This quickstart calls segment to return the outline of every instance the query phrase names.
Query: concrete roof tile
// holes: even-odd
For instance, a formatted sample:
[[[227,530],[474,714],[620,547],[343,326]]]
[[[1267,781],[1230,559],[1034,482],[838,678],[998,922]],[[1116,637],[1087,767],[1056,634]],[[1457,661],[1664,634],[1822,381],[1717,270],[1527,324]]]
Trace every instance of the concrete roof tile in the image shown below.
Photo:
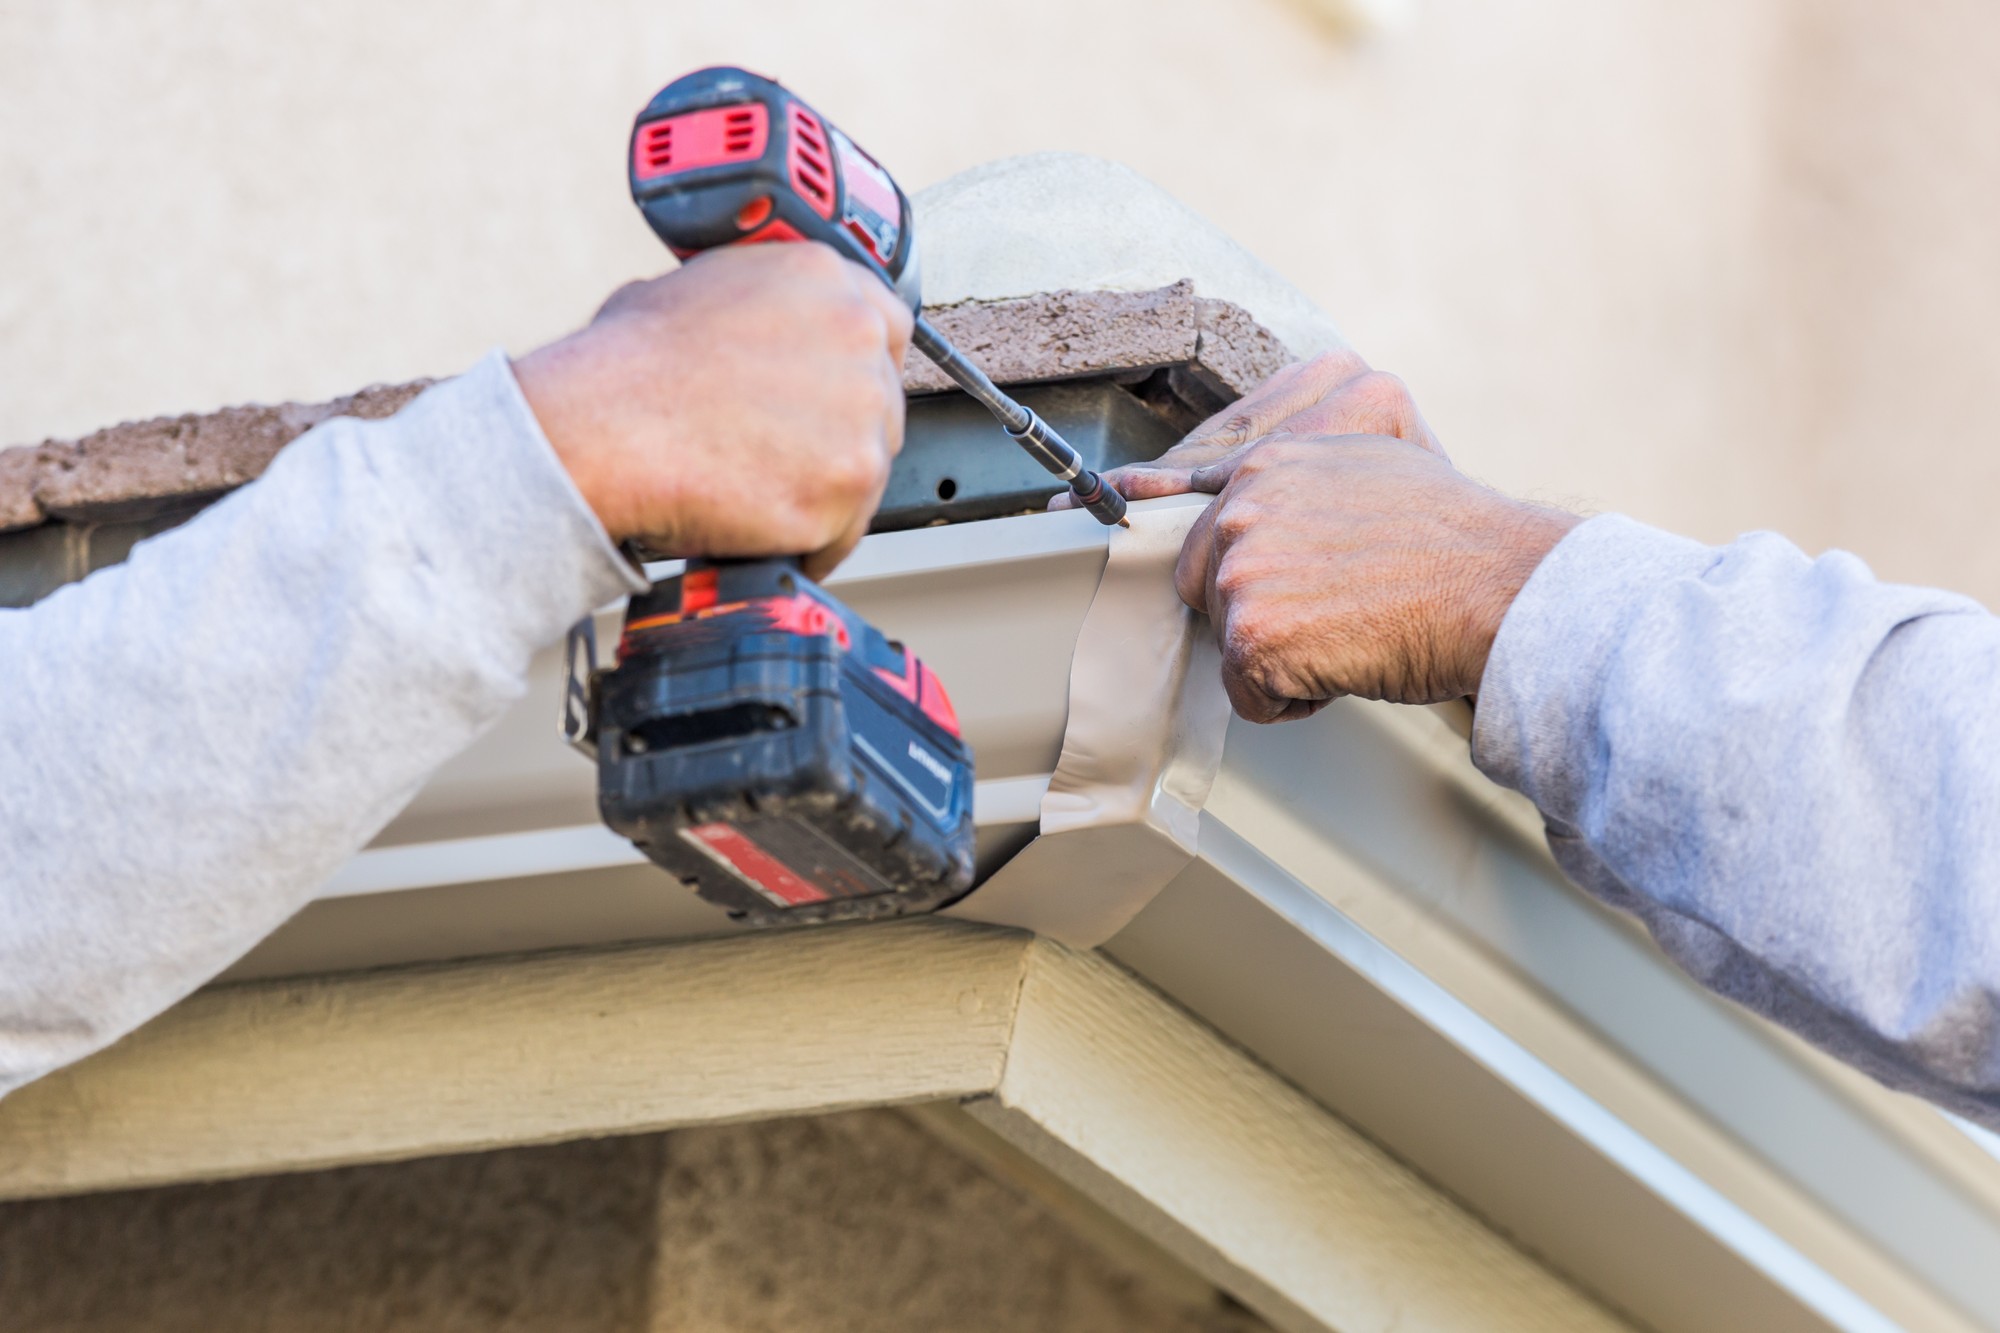
[[[115,425],[76,440],[0,450],[0,533],[34,527],[46,521],[99,522],[146,517],[178,504],[213,497],[256,478],[283,446],[331,416],[378,418],[391,415],[433,381],[371,387],[327,403],[244,406]],[[1061,291],[1005,300],[969,301],[928,310],[929,318],[1000,384],[1024,383],[1161,367],[1184,367],[1226,402],[1293,358],[1281,342],[1238,305],[1196,297],[1192,282],[1183,281],[1149,291]],[[905,389],[912,394],[939,392],[954,386],[914,350],[904,369]]]
[[[344,415],[371,418],[391,416],[431,381],[391,386],[373,386],[325,404],[229,407],[207,414],[190,414],[115,425],[69,443],[51,442],[40,447],[32,497],[46,517],[80,521],[101,521],[133,516],[158,509],[162,504],[219,494],[256,478],[283,446],[329,417]]]
[[[25,446],[0,450],[0,533],[35,527],[44,521],[45,515],[34,497],[35,481],[41,466],[43,450],[38,446]]]

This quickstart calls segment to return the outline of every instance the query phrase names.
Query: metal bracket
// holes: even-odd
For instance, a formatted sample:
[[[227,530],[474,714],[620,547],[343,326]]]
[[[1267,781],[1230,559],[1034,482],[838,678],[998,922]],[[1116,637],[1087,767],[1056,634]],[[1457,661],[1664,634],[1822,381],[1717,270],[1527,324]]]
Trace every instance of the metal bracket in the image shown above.
[[[561,734],[568,744],[595,762],[597,756],[596,739],[596,709],[598,677],[594,618],[588,615],[571,627],[566,636],[564,674],[560,721]]]
[[[886,531],[986,518],[1041,509],[1065,485],[1019,447],[985,409],[964,393],[945,393],[910,400],[904,446],[894,465],[872,531]],[[1055,427],[1093,471],[1156,458],[1182,436],[1182,425],[1109,376],[1012,388],[1020,405]]]

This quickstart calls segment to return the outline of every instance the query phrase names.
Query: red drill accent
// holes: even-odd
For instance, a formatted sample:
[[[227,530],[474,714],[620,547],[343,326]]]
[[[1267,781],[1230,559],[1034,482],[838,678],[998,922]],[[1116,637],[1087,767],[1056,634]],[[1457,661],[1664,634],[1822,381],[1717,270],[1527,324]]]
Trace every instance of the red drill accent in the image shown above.
[[[681,586],[681,599],[680,610],[683,615],[714,607],[718,599],[718,571],[709,567],[684,574]]]
[[[766,599],[764,604],[772,613],[772,629],[810,637],[832,636],[843,652],[851,647],[850,636],[845,622],[812,596],[802,593],[787,598]]]
[[[835,178],[830,147],[821,120],[800,103],[793,101],[789,108],[790,134],[788,164],[792,185],[809,206],[823,218],[832,219],[835,207]]]
[[[745,237],[737,243],[742,244],[789,241],[802,241],[808,239],[780,217],[771,221],[759,231]]]
[[[829,894],[765,852],[734,826],[724,821],[684,829],[681,833],[683,839],[726,867],[778,907],[797,906],[829,900]]]
[[[636,180],[645,181],[696,169],[761,158],[768,143],[769,125],[767,108],[759,102],[745,105],[697,111],[649,123],[635,136],[633,148],[633,173]]]
[[[953,706],[941,682],[934,672],[904,647],[904,672],[900,675],[886,668],[875,667],[878,676],[901,696],[918,706],[927,717],[954,737],[961,736],[959,723]]]

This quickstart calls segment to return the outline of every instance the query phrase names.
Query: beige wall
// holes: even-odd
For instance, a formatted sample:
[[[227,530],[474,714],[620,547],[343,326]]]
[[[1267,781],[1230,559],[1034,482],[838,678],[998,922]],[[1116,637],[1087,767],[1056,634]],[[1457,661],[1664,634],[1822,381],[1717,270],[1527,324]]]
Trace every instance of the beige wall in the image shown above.
[[[325,396],[365,381],[452,370],[495,341],[520,349],[580,318],[607,287],[662,260],[623,196],[620,153],[632,109],[660,80],[697,63],[732,58],[791,79],[917,185],[994,155],[1055,146],[1125,159],[1208,213],[1322,301],[1379,363],[1404,371],[1460,461],[1482,476],[1548,497],[1623,509],[1715,539],[1758,524],[1857,545],[1897,574],[1948,580],[2000,598],[2000,555],[1984,543],[1989,393],[2000,351],[1984,313],[2000,304],[2000,103],[1991,74],[2000,12],[1970,0],[1888,8],[1845,0],[1415,0],[1410,24],[1357,45],[1335,36],[1297,0],[1023,0],[971,7],[906,0],[527,4],[376,0],[299,7],[205,0],[34,0],[0,9],[0,254],[0,441],[76,432],[113,418],[253,398]]]
[[[894,1112],[876,1111],[187,1187],[0,1205],[0,1324],[12,1333],[855,1333],[1252,1333],[1266,1325],[1218,1300],[1190,1275],[1179,1284],[1121,1264]]]
[[[1888,576],[1962,587],[2000,608],[2000,547],[1993,515],[2000,498],[2000,82],[2000,9],[1982,0],[1938,0],[1890,8],[1860,0],[1800,0],[1786,43],[1791,53],[1782,82],[1782,177],[1774,183],[1769,246],[1800,347],[1793,419],[1810,452],[1801,483],[1817,501],[1808,539],[1858,549]]]

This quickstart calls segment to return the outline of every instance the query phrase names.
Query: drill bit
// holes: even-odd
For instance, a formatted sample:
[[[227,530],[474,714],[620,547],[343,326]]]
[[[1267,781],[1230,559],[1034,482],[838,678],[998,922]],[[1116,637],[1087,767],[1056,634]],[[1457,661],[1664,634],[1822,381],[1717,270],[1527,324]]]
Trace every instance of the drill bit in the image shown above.
[[[1052,474],[1067,483],[1078,504],[1107,525],[1130,527],[1124,497],[1087,466],[1078,451],[1032,410],[999,389],[987,375],[954,347],[921,313],[914,325],[913,343],[969,395],[988,409],[1007,433]]]

